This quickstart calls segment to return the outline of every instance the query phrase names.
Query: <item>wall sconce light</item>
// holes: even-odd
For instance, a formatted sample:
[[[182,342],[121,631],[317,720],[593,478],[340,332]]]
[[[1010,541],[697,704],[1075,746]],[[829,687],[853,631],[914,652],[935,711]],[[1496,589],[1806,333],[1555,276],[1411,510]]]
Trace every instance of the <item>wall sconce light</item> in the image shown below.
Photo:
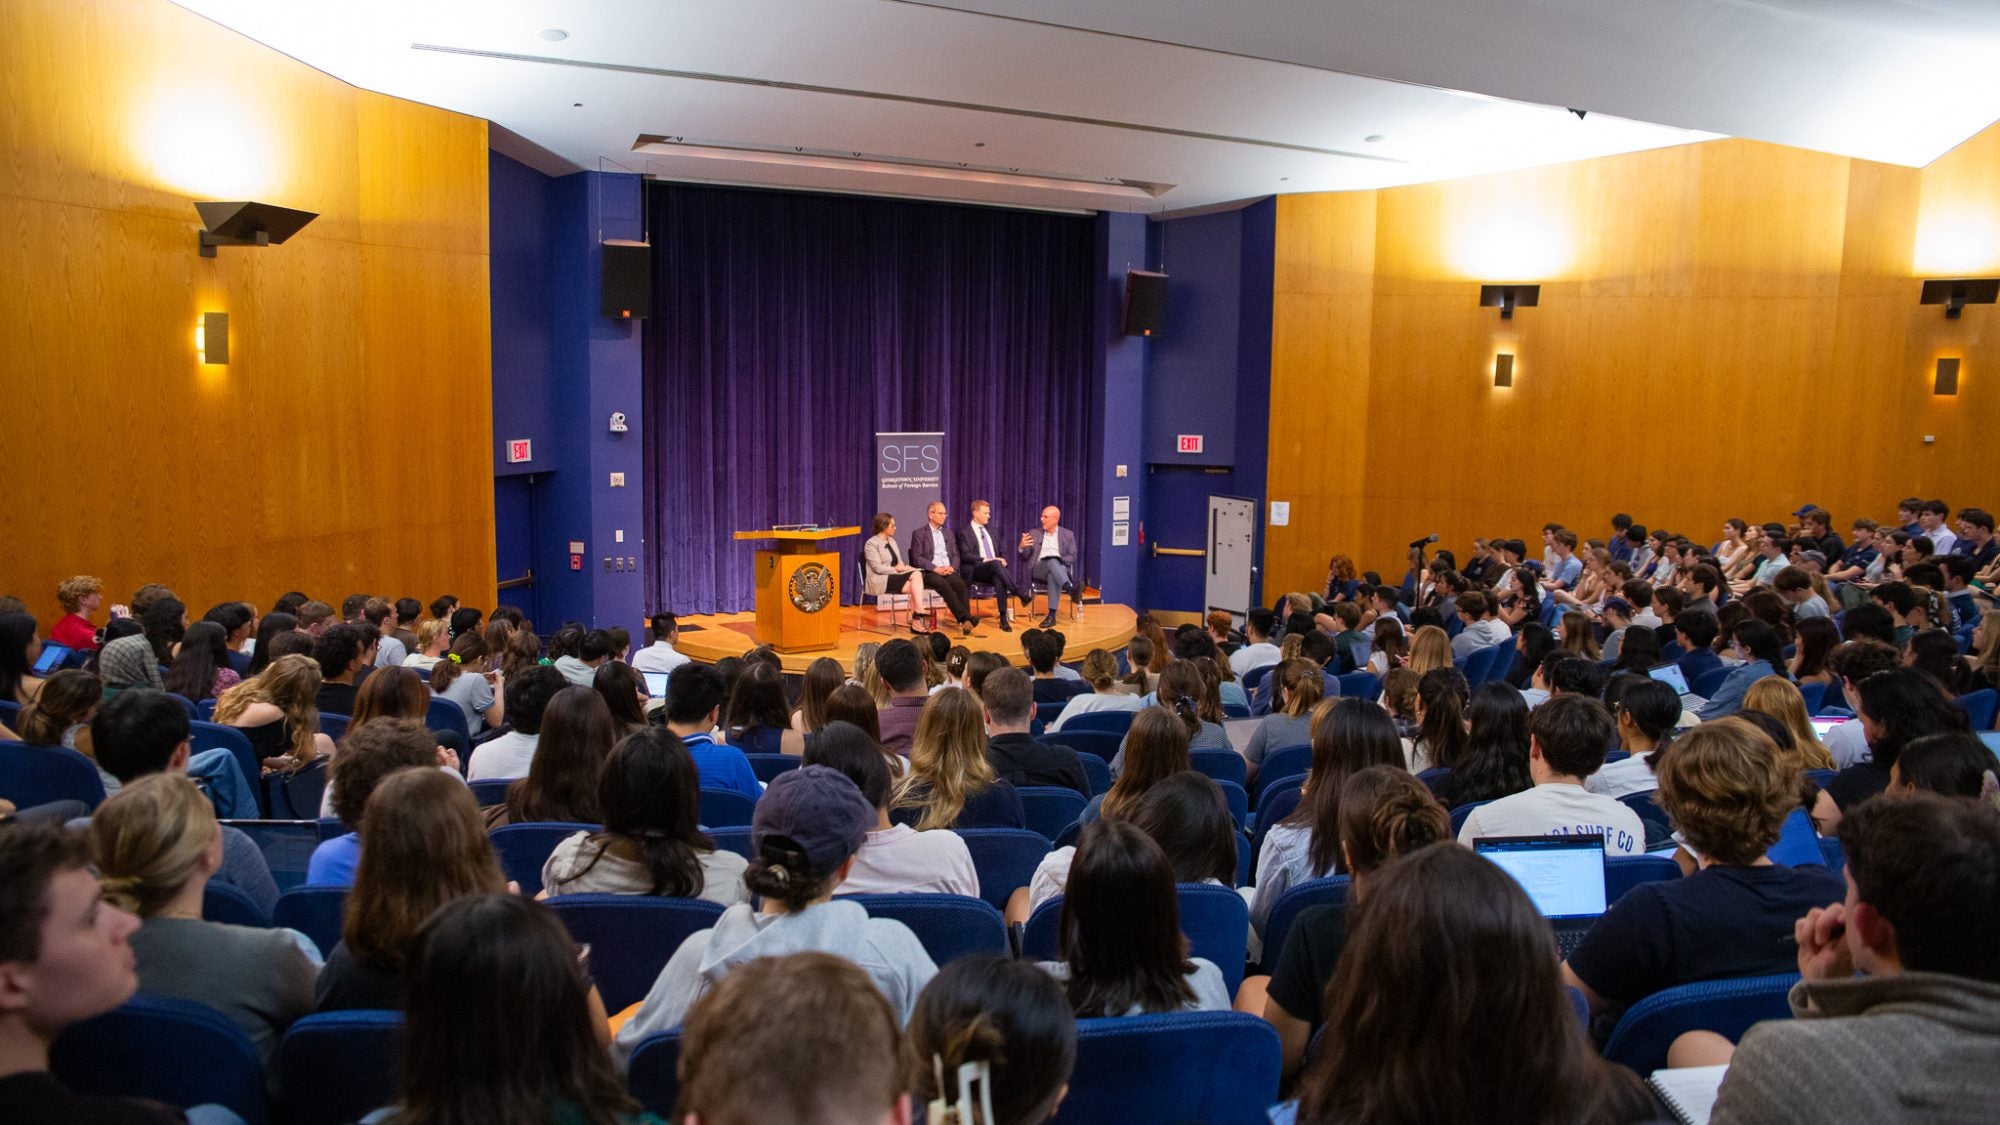
[[[1951,358],[1941,358],[1936,361],[1934,384],[1934,395],[1943,396],[1957,396],[1961,361],[1960,358]]]
[[[1928,279],[1923,281],[1920,294],[1920,304],[1944,304],[1946,319],[1959,319],[1965,304],[1994,304],[2000,297],[2000,278],[1978,279]]]
[[[258,202],[195,202],[205,227],[199,234],[198,243],[200,256],[214,258],[218,246],[263,246],[282,243],[317,217],[317,214]]]
[[[1494,386],[1498,388],[1510,388],[1513,383],[1514,354],[1510,353],[1498,353],[1495,358],[1494,379]]]
[[[1515,307],[1536,307],[1539,300],[1539,285],[1515,284],[1489,284],[1480,286],[1480,307],[1499,307],[1501,319],[1512,319]]]
[[[204,312],[195,330],[196,349],[202,363],[206,365],[227,365],[229,361],[229,343],[228,314],[220,312]]]

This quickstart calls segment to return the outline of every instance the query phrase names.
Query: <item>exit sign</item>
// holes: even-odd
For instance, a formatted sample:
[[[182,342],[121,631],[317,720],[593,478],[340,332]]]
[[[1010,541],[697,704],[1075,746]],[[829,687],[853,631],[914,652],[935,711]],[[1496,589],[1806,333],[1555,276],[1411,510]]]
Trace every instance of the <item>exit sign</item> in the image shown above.
[[[1203,434],[1180,434],[1177,438],[1177,452],[1184,454],[1199,454],[1203,452]]]
[[[531,439],[517,439],[508,441],[507,458],[508,463],[524,463],[532,460]]]

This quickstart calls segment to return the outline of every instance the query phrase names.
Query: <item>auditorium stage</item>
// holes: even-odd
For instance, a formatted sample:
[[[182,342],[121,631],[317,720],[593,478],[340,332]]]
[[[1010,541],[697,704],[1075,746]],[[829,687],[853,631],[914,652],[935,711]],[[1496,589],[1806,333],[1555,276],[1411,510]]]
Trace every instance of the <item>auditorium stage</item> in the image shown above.
[[[757,645],[754,612],[679,617],[680,637],[676,650],[699,662],[712,663],[726,656],[740,656]],[[1075,663],[1093,648],[1122,649],[1135,633],[1136,613],[1131,607],[1089,601],[1095,591],[1087,591],[1080,621],[1071,619],[1066,605],[1056,627],[1067,637],[1064,662]],[[871,606],[842,606],[839,638],[835,648],[780,654],[784,673],[801,675],[813,660],[828,655],[850,669],[860,644],[913,637],[907,626],[892,628],[888,614],[878,614]],[[991,613],[992,601],[981,601],[982,620],[970,637],[963,637],[949,625],[943,630],[954,645],[963,645],[973,651],[993,651],[1022,667],[1027,663],[1018,644],[1022,631],[1039,623],[1039,614],[1017,613],[1012,634],[1001,631]],[[949,622],[950,613],[941,611],[938,616]]]

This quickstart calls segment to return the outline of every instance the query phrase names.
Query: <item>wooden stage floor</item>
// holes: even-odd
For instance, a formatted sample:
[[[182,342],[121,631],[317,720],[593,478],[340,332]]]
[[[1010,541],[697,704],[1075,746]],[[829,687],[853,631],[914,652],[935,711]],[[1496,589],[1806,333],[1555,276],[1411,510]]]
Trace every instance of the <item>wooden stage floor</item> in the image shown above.
[[[679,652],[705,664],[747,652],[757,644],[754,612],[680,617]],[[1074,664],[1093,648],[1122,649],[1135,633],[1136,612],[1125,605],[1085,602],[1080,620],[1071,620],[1066,607],[1056,627],[1067,639],[1063,660]],[[893,629],[887,614],[877,614],[872,607],[841,607],[841,631],[835,648],[780,654],[785,674],[803,674],[810,662],[822,656],[832,657],[850,669],[860,644],[913,636],[906,625]],[[963,637],[949,624],[943,630],[955,646],[961,644],[971,650],[997,652],[1019,667],[1027,664],[1018,643],[1022,632],[1038,623],[1039,616],[1017,612],[1012,633],[1001,632],[996,619],[985,615],[970,637]],[[938,616],[948,622],[951,614],[941,610]],[[991,601],[980,603],[990,613]]]

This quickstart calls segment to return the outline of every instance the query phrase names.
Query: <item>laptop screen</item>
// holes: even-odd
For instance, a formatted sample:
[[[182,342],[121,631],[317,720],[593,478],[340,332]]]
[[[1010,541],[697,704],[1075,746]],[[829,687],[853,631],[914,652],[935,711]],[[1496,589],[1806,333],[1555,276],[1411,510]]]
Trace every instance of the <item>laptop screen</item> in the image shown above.
[[[1826,738],[1834,728],[1852,720],[1840,717],[1826,718],[1814,717],[1809,720],[1817,736],[1822,740]]]
[[[36,676],[46,677],[58,669],[72,652],[69,647],[51,642],[44,644],[33,670]]]
[[[1979,733],[1980,740],[2000,758],[2000,731],[1988,731]]]
[[[649,696],[655,699],[664,698],[667,688],[669,673],[648,671],[643,673]]]
[[[1656,680],[1669,684],[1680,694],[1685,695],[1690,693],[1690,688],[1680,667],[1672,663],[1650,669],[1648,675]]]
[[[1510,874],[1526,891],[1539,911],[1552,920],[1592,918],[1603,914],[1607,908],[1602,835],[1585,835],[1481,838],[1475,841],[1475,850]]]

